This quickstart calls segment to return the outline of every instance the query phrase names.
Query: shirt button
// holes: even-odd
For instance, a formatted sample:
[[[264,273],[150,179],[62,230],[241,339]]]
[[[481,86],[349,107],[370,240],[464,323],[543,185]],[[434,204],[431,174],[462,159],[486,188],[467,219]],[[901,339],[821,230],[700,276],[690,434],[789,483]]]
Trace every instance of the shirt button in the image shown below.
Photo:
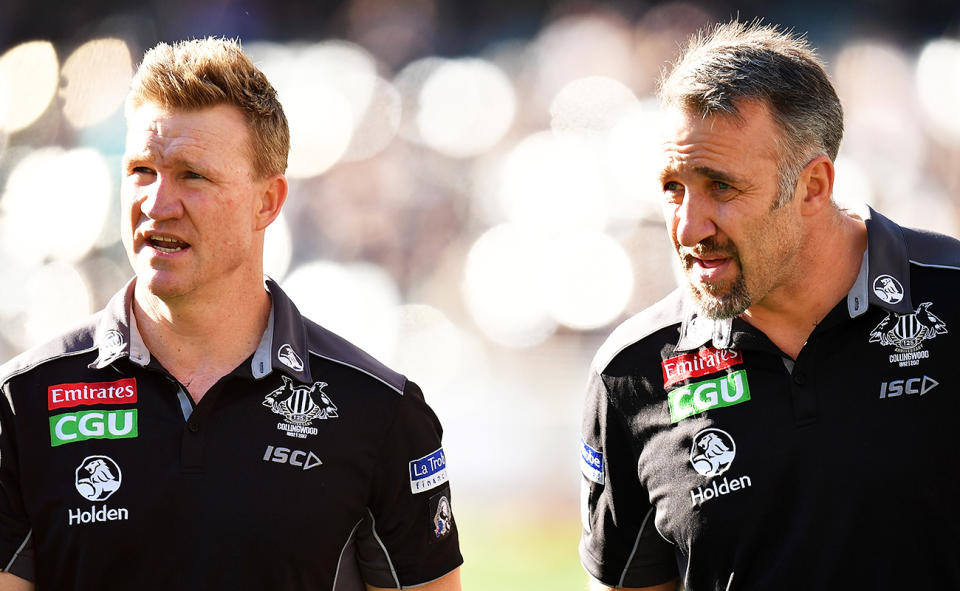
[[[806,381],[805,376],[802,372],[796,371],[793,374],[793,380],[796,384],[801,386],[805,384]]]
[[[193,419],[189,419],[187,425],[188,429],[191,433],[195,433],[199,432],[200,428],[199,423]]]

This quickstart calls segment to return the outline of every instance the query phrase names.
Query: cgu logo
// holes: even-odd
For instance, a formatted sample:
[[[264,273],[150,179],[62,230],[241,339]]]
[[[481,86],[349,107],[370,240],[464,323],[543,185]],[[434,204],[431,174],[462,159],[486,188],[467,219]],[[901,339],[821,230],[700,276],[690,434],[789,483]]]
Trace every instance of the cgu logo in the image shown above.
[[[674,390],[668,393],[668,404],[672,424],[692,415],[712,409],[730,406],[750,400],[750,391],[745,370],[741,370],[713,379],[694,383]]]
[[[284,447],[276,447],[268,445],[263,456],[262,460],[282,464],[288,464],[292,466],[300,468],[305,471],[322,464],[320,458],[311,451],[307,452],[300,450],[294,450]]]
[[[900,396],[904,394],[910,395],[915,394],[924,395],[935,387],[940,383],[926,375],[921,378],[916,378],[895,380],[881,383],[880,399]]]
[[[138,415],[136,409],[127,409],[114,411],[91,411],[61,414],[49,417],[51,443],[54,447],[65,444],[92,439],[110,439],[133,438],[138,437]]]

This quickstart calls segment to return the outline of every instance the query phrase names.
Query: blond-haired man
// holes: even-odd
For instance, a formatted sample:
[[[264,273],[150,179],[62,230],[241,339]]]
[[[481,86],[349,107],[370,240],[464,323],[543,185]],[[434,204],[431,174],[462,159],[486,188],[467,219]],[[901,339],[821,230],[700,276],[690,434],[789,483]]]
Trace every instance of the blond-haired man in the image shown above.
[[[122,238],[136,276],[103,310],[78,329],[7,362],[0,371],[4,403],[0,407],[0,562],[4,566],[0,589],[187,589],[357,589],[388,588],[459,589],[460,556],[439,424],[416,385],[301,315],[277,284],[262,275],[264,231],[278,216],[287,194],[286,165],[290,134],[275,90],[234,41],[205,39],[152,48],[137,71],[127,105],[128,132],[123,163]]]

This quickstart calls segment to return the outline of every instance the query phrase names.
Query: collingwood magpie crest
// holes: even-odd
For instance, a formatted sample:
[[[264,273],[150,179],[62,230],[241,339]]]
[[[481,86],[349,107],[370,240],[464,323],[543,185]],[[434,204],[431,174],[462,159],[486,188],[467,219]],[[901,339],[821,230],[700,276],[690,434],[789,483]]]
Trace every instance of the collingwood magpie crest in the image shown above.
[[[269,393],[265,398],[262,404],[273,412],[283,416],[290,424],[300,426],[310,425],[315,418],[323,420],[338,417],[337,408],[327,394],[322,390],[328,384],[324,382],[315,382],[311,387],[296,385],[288,376],[282,376],[284,385]]]
[[[886,316],[869,334],[869,342],[878,342],[882,345],[888,346],[893,345],[897,352],[912,352],[921,348],[925,340],[932,339],[938,335],[948,333],[946,324],[929,310],[931,301],[920,304],[914,313],[905,315],[889,312]]]

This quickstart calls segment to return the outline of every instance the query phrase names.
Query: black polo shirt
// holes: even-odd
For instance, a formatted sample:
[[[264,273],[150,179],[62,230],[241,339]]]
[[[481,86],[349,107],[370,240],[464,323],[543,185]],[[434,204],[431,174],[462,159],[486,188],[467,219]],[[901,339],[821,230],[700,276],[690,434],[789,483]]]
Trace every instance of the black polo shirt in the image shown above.
[[[129,312],[132,282],[89,322],[46,345],[15,358],[0,368],[0,523],[0,566],[49,590],[211,589],[360,590],[364,582],[378,587],[404,588],[429,582],[454,570],[461,562],[439,423],[417,386],[341,338],[304,318],[277,285],[267,280],[273,306],[268,327],[253,357],[212,386],[198,405],[146,349]]]
[[[679,576],[688,591],[735,589],[743,590],[960,589],[960,473],[957,458],[957,426],[960,410],[960,242],[949,237],[903,228],[872,211],[867,221],[868,247],[855,286],[816,328],[794,362],[760,332],[741,320],[713,321],[698,315],[683,289],[621,325],[599,351],[591,373],[580,442],[583,491],[582,562],[592,576],[610,587],[639,587],[658,584]]]

